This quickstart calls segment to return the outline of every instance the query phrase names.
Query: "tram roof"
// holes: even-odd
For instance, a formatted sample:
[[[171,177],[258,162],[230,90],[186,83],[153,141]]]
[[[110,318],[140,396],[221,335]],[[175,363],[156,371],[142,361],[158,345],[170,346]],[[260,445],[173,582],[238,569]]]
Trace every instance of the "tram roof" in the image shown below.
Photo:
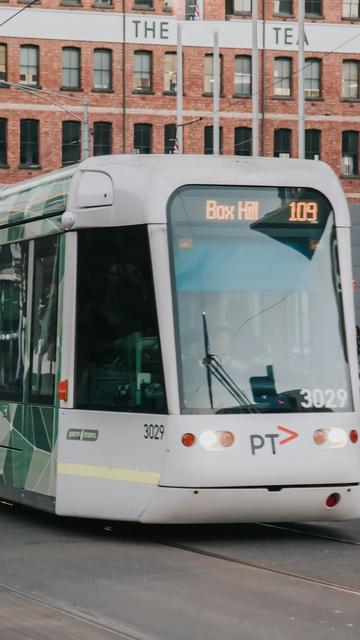
[[[60,205],[76,213],[81,227],[80,216],[86,217],[87,212],[97,209],[99,216],[96,220],[98,226],[101,218],[108,211],[120,224],[166,223],[166,203],[173,192],[181,186],[190,185],[306,187],[319,190],[329,199],[336,213],[336,225],[341,226],[350,226],[350,218],[346,199],[337,176],[328,165],[320,161],[229,156],[163,155],[141,155],[133,154],[92,157],[74,166],[46,174],[6,189],[0,193],[0,227],[15,221],[14,217],[24,222],[35,217],[53,215]],[[9,211],[8,203],[15,200],[18,206]],[[42,190],[47,200],[38,195]],[[29,197],[33,204],[29,205]]]

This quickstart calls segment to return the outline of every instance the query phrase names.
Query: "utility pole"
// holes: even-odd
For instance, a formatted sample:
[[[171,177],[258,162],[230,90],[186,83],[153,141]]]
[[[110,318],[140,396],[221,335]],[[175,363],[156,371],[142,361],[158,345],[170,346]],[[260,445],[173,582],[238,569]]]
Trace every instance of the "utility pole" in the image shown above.
[[[214,35],[213,64],[213,155],[219,155],[220,151],[220,66],[219,43],[219,32],[215,30]]]
[[[305,110],[304,87],[304,50],[305,32],[304,28],[305,12],[305,5],[304,0],[298,0],[298,158],[305,158]]]
[[[252,3],[252,155],[256,157],[259,156],[259,66],[258,43],[258,34],[257,30],[258,16],[258,0],[253,0]]]

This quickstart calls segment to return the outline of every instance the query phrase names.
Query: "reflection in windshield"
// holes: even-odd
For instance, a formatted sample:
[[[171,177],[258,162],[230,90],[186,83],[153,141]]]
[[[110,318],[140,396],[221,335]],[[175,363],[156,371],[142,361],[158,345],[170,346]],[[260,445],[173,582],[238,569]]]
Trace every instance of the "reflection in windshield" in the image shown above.
[[[181,390],[182,410],[190,412],[218,412],[333,411],[350,410],[352,406],[347,359],[344,338],[342,304],[336,253],[336,240],[333,214],[327,200],[316,191],[303,189],[188,187],[179,190],[172,200],[169,211],[181,371]],[[208,348],[204,347],[204,313],[208,335]]]

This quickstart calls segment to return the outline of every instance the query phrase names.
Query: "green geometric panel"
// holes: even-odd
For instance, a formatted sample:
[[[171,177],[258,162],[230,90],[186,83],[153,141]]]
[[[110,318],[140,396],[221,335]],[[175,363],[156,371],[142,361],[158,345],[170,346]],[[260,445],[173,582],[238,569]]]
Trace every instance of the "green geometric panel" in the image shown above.
[[[38,492],[45,495],[53,495],[55,484],[55,461],[54,454],[38,450],[34,450],[31,463],[25,482],[25,489]]]

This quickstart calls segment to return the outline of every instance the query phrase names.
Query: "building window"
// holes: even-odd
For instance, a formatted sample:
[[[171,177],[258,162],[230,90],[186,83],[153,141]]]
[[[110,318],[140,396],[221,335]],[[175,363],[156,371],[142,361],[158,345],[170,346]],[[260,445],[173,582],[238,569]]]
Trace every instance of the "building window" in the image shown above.
[[[134,152],[141,154],[151,154],[152,150],[152,125],[146,124],[140,123],[142,124],[134,124]]]
[[[20,83],[27,85],[38,86],[39,82],[39,50],[37,46],[31,46],[25,45],[20,47]]]
[[[107,49],[95,49],[94,52],[93,86],[94,90],[105,91],[111,91],[112,87],[112,51]]]
[[[204,94],[209,95],[213,95],[213,86],[214,82],[213,73],[213,54],[205,54],[204,63]],[[222,92],[222,57],[220,54],[220,95]]]
[[[0,44],[0,81],[6,81],[7,79],[7,45],[3,44]]]
[[[108,122],[95,122],[93,126],[93,137],[94,141],[93,154],[94,156],[103,155],[110,155],[112,152],[112,124]]]
[[[177,128],[175,124],[169,124],[164,126],[164,154],[172,154],[176,152],[177,136]]]
[[[275,0],[274,11],[275,14],[282,15],[293,15],[293,0]]]
[[[235,95],[238,96],[250,96],[252,91],[252,61],[250,56],[236,56],[235,59],[235,77],[234,75]]]
[[[149,9],[153,8],[153,0],[133,0],[133,4],[134,8]]]
[[[185,20],[195,20],[199,18],[199,0],[185,0]]]
[[[22,167],[35,166],[39,166],[39,121],[37,120],[26,119],[20,121],[20,164]]]
[[[151,52],[145,51],[136,51],[134,54],[134,67],[133,90],[143,92],[150,92],[152,88],[152,56]]]
[[[309,99],[319,98],[321,95],[321,61],[317,59],[308,59],[305,61],[304,74],[304,78],[305,98],[311,98]]]
[[[305,130],[305,159],[320,160],[320,144],[321,132],[318,130]]]
[[[275,58],[274,77],[274,95],[282,97],[290,97],[292,92],[291,91],[292,59],[290,58],[278,57],[280,58]]]
[[[78,162],[80,158],[81,130],[81,124],[77,121],[64,121],[62,124],[62,165]]]
[[[80,48],[62,48],[62,84],[63,88],[70,89],[79,89],[81,85],[80,78]]]
[[[204,129],[204,154],[208,155],[209,154],[213,154],[213,126],[206,126]],[[219,149],[221,155],[222,153],[222,127],[220,127],[219,132]]]
[[[343,5],[343,17],[350,18],[359,18],[360,16],[360,1],[358,0],[344,0]]]
[[[2,167],[6,167],[7,165],[7,119],[3,118],[0,118],[0,166]]]
[[[359,99],[359,62],[352,60],[348,60],[343,62],[342,73],[342,97],[346,99]]]
[[[322,0],[305,0],[305,14],[309,16],[322,16]]]
[[[344,131],[342,134],[342,174],[345,176],[351,176],[358,175],[358,166],[359,136],[358,132],[352,131]]]
[[[283,158],[291,158],[291,138],[292,130],[284,128],[282,129],[275,129],[274,134],[274,157]]]
[[[226,14],[229,15],[241,14],[245,13],[246,14],[251,13],[252,9],[252,0],[226,0]]]
[[[234,146],[234,155],[247,156],[252,156],[252,129],[248,127],[235,127]]]
[[[167,52],[164,56],[164,92],[176,93],[177,83],[177,56],[176,52]]]
[[[94,0],[93,5],[93,6],[102,7],[112,7],[113,5],[113,4],[112,0]]]

